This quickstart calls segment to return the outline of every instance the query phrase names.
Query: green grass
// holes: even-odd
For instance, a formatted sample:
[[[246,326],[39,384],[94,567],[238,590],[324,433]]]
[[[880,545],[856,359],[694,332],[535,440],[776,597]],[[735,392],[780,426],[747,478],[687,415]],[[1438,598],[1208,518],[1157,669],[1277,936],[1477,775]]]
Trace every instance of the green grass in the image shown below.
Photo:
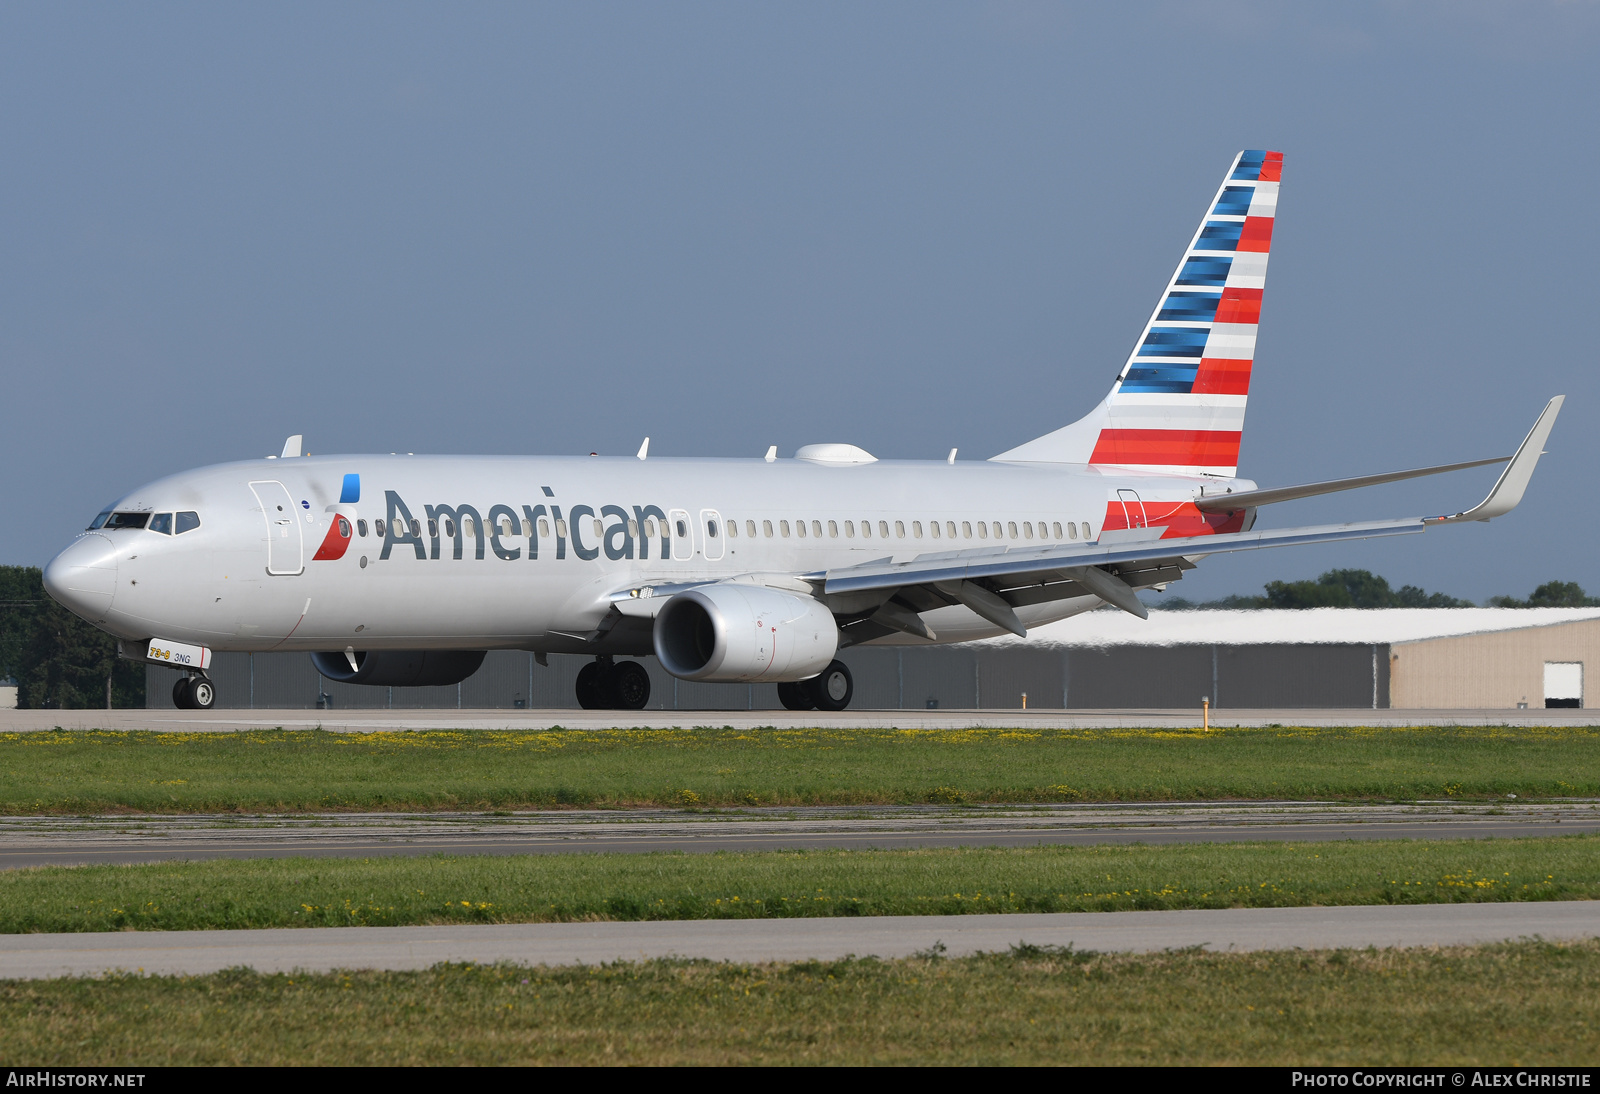
[[[1418,728],[1162,730],[678,730],[382,732],[351,734],[273,730],[221,734],[72,731],[0,735],[0,813],[406,810],[581,806],[702,805],[706,806],[958,802],[1158,801],[1207,799],[1524,798],[1600,795],[1600,727],[1520,728]]]
[[[1025,949],[956,960],[927,958],[747,965],[663,961],[572,969],[444,965],[422,972],[265,976],[242,970],[203,976],[0,982],[0,1056],[13,1066],[210,1064],[1025,1064],[1528,1065],[1596,1066],[1600,1056],[1600,943],[1529,943],[1449,949],[1228,954],[1092,955]]]
[[[36,867],[0,873],[0,933],[498,922],[949,914],[1499,901],[1600,898],[1600,835],[1533,839],[1229,844],[722,853],[595,854],[358,859],[253,859],[123,866]]]

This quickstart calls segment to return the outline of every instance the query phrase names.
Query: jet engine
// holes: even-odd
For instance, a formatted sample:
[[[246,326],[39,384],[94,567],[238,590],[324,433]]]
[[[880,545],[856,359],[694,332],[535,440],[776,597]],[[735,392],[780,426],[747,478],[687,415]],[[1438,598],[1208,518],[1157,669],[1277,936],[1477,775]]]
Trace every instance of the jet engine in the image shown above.
[[[838,644],[837,624],[828,608],[815,599],[764,587],[737,583],[719,583],[686,591],[671,597],[656,616],[653,633],[654,648],[662,666],[676,677],[692,680],[727,682],[781,682],[808,679],[823,671],[835,657]]]
[[[477,671],[486,656],[486,651],[446,651],[360,651],[354,653],[355,667],[351,665],[350,655],[340,652],[317,652],[310,654],[314,666],[321,675],[336,682],[388,686],[444,686],[459,683]]]

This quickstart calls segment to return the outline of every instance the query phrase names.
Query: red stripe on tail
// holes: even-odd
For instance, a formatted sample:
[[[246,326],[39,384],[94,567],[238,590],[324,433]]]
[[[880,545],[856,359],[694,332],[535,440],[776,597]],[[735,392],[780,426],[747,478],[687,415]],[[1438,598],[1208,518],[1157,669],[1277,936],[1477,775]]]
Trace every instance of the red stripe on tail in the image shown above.
[[[1212,358],[1202,358],[1194,383],[1192,391],[1197,394],[1248,395],[1252,364],[1251,360]]]
[[[1216,323],[1245,324],[1259,324],[1263,290],[1231,287],[1223,290],[1215,318]]]
[[[1274,217],[1247,217],[1244,222],[1240,238],[1236,250],[1242,252],[1269,252],[1274,221]]]
[[[1089,463],[1128,465],[1162,465],[1236,467],[1241,437],[1241,431],[1140,429],[1104,429],[1100,433]]]

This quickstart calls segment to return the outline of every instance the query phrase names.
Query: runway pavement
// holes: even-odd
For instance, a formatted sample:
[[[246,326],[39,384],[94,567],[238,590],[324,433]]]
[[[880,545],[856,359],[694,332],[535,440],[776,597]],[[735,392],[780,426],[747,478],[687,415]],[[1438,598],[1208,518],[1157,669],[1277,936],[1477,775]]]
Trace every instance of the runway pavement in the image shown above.
[[[780,727],[959,729],[974,728],[1200,728],[1201,710],[850,710],[839,712],[768,710],[645,711],[635,712],[543,709],[531,710],[291,710],[164,710],[0,710],[0,733],[63,729],[101,729],[200,732],[227,732],[260,728],[321,729],[336,732],[439,729],[567,729],[731,727],[737,729]],[[1219,728],[1287,725],[1312,727],[1446,725],[1562,726],[1595,724],[1597,718],[1585,709],[1433,710],[1303,709],[1213,710],[1210,724]]]
[[[324,971],[332,969],[423,969],[443,961],[564,965],[676,957],[747,962],[834,959],[849,956],[906,957],[942,944],[948,957],[1005,950],[1015,944],[1071,946],[1077,950],[1147,952],[1195,946],[1222,951],[1434,946],[1484,943],[1535,936],[1550,941],[1600,937],[1600,901],[997,915],[628,922],[5,935],[0,937],[0,979],[95,975],[115,970],[153,974],[203,974],[243,965],[261,972]]]
[[[1600,833],[1600,802],[1468,804],[1451,802],[1396,804],[1302,803],[1164,803],[1145,805],[1054,805],[1031,807],[906,807],[755,809],[710,813],[677,810],[528,812],[512,814],[329,814],[305,816],[0,817],[0,867],[293,856],[350,857],[438,854],[510,854],[752,851],[783,849],[1073,845],[1132,843],[1478,838]]]

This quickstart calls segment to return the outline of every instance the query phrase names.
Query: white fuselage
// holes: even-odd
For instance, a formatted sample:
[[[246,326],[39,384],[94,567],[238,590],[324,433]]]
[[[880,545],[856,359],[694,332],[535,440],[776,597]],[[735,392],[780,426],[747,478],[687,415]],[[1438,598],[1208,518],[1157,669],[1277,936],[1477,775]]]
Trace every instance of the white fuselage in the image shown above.
[[[198,513],[200,525],[179,535],[129,527],[85,532],[51,564],[51,589],[90,588],[68,605],[130,643],[156,638],[225,650],[523,649],[552,652],[649,653],[649,629],[622,627],[597,642],[592,634],[611,610],[611,595],[631,587],[755,575],[781,586],[801,575],[877,560],[1097,538],[1108,527],[1164,524],[1200,492],[1253,486],[1243,480],[1163,476],[1057,464],[879,461],[841,465],[793,459],[332,456],[238,462],[172,475],[134,491],[109,508],[121,512]],[[925,615],[941,641],[963,641],[1001,633],[965,607],[953,604]],[[1093,596],[1020,607],[1022,623],[1037,626],[1099,605]],[[347,476],[359,476],[359,500],[340,502]],[[329,535],[342,516],[351,532],[347,543]],[[878,642],[926,641],[896,632]]]

